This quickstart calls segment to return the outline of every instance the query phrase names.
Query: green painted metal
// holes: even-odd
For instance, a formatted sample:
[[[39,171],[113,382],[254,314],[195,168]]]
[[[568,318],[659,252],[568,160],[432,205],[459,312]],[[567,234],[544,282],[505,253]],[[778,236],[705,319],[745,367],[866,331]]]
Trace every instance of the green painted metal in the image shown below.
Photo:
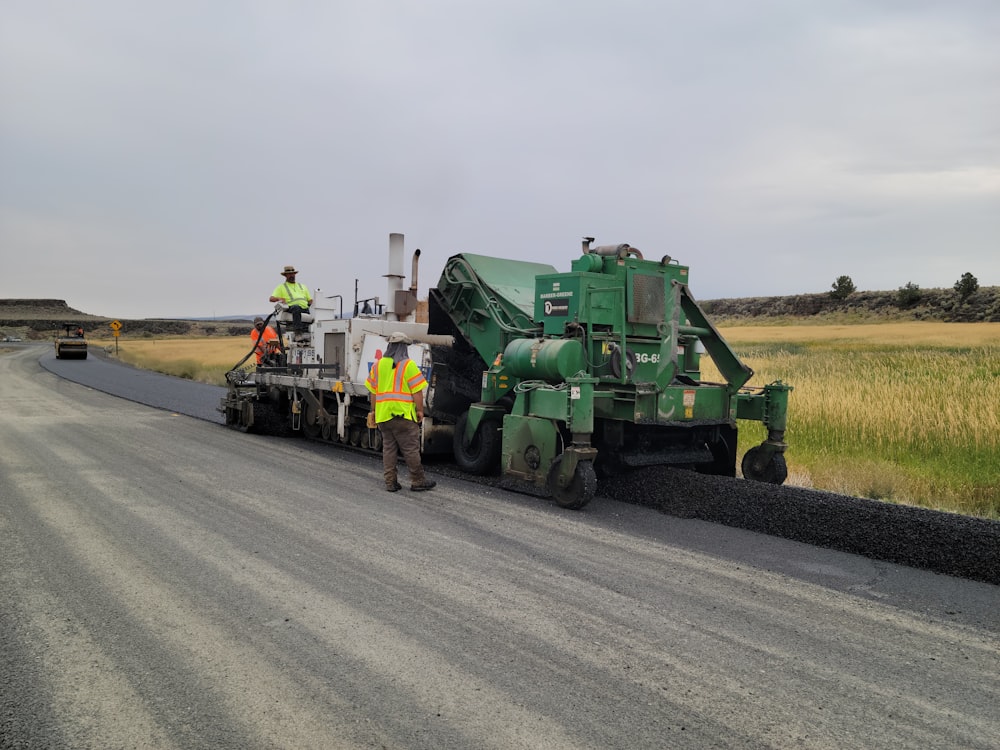
[[[544,487],[549,469],[554,459],[559,452],[559,431],[553,420],[538,417],[510,414],[504,417],[502,435],[502,452],[501,465],[504,475],[529,482],[540,487]]]
[[[434,294],[437,302],[465,338],[488,364],[503,351],[511,340],[535,335],[537,328],[532,317],[534,301],[535,277],[556,271],[551,265],[521,261],[514,261],[467,253],[451,256],[447,261]]]
[[[688,287],[689,269],[667,258],[646,261],[633,247],[588,248],[564,274],[549,266],[466,254],[451,257],[435,293],[457,328],[487,364],[480,404],[472,406],[467,431],[479,422],[481,409],[505,408],[501,463],[506,475],[543,485],[555,456],[566,454],[556,473],[560,489],[570,485],[577,462],[628,457],[629,466],[662,463],[706,463],[713,472],[734,474],[736,421],[741,418],[759,421],[768,426],[768,439],[760,447],[769,453],[783,453],[790,387],[778,382],[752,392],[745,387],[754,372],[743,364],[695,300]],[[701,361],[707,354],[721,373],[724,382],[712,384],[701,379]]]
[[[526,379],[535,378],[558,383],[574,376],[587,368],[582,343],[575,339],[540,339],[519,339],[510,342],[504,350],[503,361],[510,374],[517,378]]]

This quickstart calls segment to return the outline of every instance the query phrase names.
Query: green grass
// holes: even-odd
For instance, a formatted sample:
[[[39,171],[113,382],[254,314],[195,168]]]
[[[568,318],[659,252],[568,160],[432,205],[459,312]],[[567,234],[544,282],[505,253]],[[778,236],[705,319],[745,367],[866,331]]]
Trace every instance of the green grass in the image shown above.
[[[1000,517],[1000,347],[992,342],[979,346],[952,341],[947,344],[923,343],[911,336],[893,344],[846,338],[839,332],[802,341],[743,341],[732,345],[742,359],[758,373],[753,381],[760,384],[779,379],[792,385],[787,435],[790,483],[877,499],[918,505],[995,519]],[[740,449],[745,450],[764,439],[763,428],[754,422],[741,425]],[[787,329],[784,335],[794,338],[796,329]],[[725,330],[728,339],[740,338]]]

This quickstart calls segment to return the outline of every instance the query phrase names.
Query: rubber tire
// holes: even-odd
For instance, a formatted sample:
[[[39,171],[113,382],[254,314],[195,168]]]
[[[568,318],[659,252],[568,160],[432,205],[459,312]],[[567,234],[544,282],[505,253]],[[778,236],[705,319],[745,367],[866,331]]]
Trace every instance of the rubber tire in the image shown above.
[[[572,482],[564,489],[560,489],[555,480],[564,456],[560,455],[555,458],[550,467],[547,482],[548,488],[557,505],[563,508],[574,510],[579,510],[586,506],[594,496],[597,486],[597,477],[592,461],[578,461]]]
[[[772,453],[770,460],[762,467],[755,466],[762,451],[761,446],[756,446],[746,452],[741,463],[741,468],[744,478],[754,481],[778,485],[783,484],[788,475],[786,460],[782,453]]]
[[[453,443],[453,447],[456,463],[464,472],[480,475],[488,474],[495,470],[499,463],[501,448],[501,435],[495,420],[484,420],[480,425],[469,446],[465,447],[462,440],[468,419],[468,412],[464,412],[459,418],[456,424]]]
[[[318,410],[308,402],[303,400],[302,405],[302,410],[300,416],[300,430],[303,436],[309,439],[315,439],[321,436],[323,426],[312,420],[317,416]]]

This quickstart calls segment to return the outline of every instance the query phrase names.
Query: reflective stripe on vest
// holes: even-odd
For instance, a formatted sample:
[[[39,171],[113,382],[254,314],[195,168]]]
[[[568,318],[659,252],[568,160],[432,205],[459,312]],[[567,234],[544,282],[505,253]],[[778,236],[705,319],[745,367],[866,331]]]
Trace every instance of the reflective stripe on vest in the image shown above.
[[[366,384],[373,393],[373,400],[377,422],[389,421],[393,416],[400,416],[416,421],[413,393],[427,386],[426,380],[416,364],[408,359],[402,360],[393,368],[391,359],[385,356],[373,364]],[[386,363],[383,368],[382,362]]]
[[[303,284],[285,282],[282,286],[284,287],[287,296],[286,300],[288,305],[304,308],[308,307],[309,291]]]

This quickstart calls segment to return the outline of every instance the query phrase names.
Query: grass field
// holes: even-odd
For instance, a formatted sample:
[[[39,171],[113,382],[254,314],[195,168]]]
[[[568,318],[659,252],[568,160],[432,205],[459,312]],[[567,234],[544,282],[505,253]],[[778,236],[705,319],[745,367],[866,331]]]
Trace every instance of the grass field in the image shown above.
[[[225,374],[250,351],[253,343],[250,335],[234,337],[217,336],[197,338],[185,337],[129,339],[123,338],[119,340],[117,349],[119,359],[131,365],[201,382],[225,386]],[[104,348],[114,353],[115,349],[114,339],[89,339],[90,346]],[[255,359],[251,357],[246,364],[254,363]]]
[[[863,497],[918,505],[995,519],[1000,518],[1000,323],[900,323],[847,325],[733,326],[721,328],[724,337],[756,374],[750,385],[760,386],[778,379],[792,385],[787,436],[789,483]],[[135,365],[204,382],[224,384],[224,374],[250,350],[250,337],[214,337],[199,339],[157,339],[119,342],[120,359]],[[763,428],[755,423],[741,424],[740,453],[764,439]],[[707,366],[703,375],[709,380],[718,378]],[[113,341],[91,341],[92,345],[113,346]]]
[[[779,379],[795,387],[789,404],[788,444],[789,483],[858,496],[919,505],[991,518],[1000,518],[1000,323],[961,324],[908,322],[879,325],[762,327],[750,326],[722,328],[723,336],[757,374],[751,384],[761,385]],[[741,451],[764,439],[763,430],[753,423],[741,433]]]

